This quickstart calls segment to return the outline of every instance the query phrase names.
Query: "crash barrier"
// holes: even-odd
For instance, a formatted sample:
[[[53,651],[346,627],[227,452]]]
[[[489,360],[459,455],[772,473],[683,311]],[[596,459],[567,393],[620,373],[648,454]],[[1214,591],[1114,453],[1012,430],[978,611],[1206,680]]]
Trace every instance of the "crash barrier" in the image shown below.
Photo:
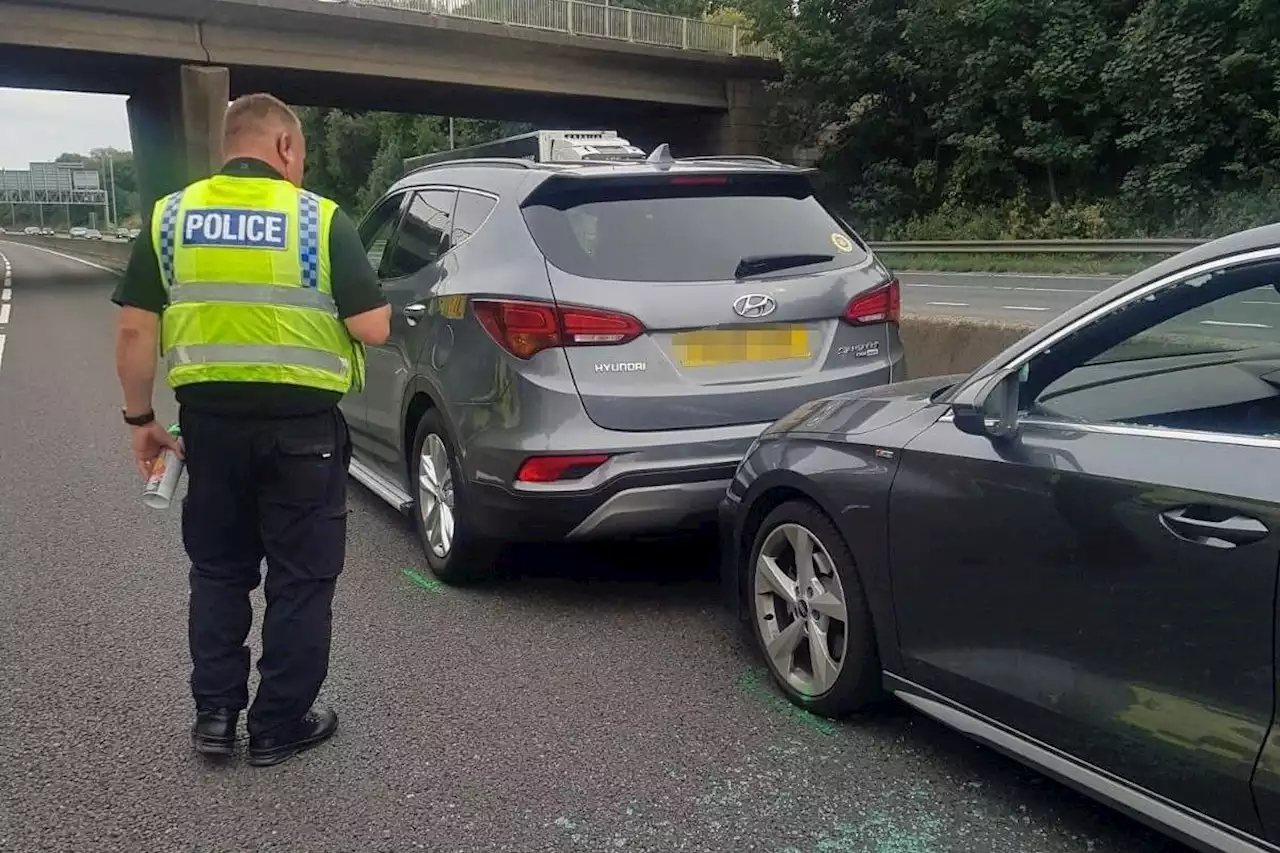
[[[868,243],[874,251],[888,254],[915,253],[940,254],[944,253],[999,254],[1154,254],[1173,255],[1203,244],[1206,240],[1181,238],[1157,238],[1153,239],[1136,239],[1032,240],[984,241],[975,240],[876,242]]]
[[[907,315],[902,320],[901,333],[908,361],[908,370],[912,378],[968,372],[1028,333],[1035,326],[990,320],[929,315]],[[132,244],[53,237],[35,237],[8,234],[0,236],[0,240],[32,244],[88,260],[118,270],[124,270]]]

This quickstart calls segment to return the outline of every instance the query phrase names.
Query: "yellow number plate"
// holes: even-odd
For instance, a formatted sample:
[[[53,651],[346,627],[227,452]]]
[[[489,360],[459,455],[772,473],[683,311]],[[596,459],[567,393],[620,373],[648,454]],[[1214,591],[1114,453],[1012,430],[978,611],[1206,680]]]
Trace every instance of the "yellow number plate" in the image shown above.
[[[679,334],[674,337],[674,350],[683,367],[704,367],[747,362],[761,362],[808,358],[812,356],[808,329],[798,327],[770,327],[745,330],[705,330]]]

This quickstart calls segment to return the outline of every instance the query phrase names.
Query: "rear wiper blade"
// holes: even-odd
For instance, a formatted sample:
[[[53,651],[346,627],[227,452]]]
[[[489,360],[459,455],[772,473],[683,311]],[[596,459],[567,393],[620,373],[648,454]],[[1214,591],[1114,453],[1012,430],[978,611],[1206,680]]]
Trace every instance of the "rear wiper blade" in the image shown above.
[[[743,257],[738,263],[734,274],[736,279],[797,267],[827,262],[834,260],[834,255],[826,254],[811,254],[791,254],[755,255]]]

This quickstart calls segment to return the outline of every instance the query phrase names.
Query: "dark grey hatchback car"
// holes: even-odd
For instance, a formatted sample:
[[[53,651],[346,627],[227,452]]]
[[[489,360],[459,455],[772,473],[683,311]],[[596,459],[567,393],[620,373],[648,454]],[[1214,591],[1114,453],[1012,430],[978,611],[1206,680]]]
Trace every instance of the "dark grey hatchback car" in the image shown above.
[[[342,402],[355,442],[351,474],[394,506],[413,513],[431,571],[447,582],[469,581],[490,572],[494,544],[515,540],[573,540],[663,533],[715,521],[717,504],[745,450],[765,426],[806,399],[891,381],[903,374],[898,284],[854,233],[817,200],[805,171],[760,158],[671,158],[664,147],[646,161],[569,163],[471,159],[420,167],[395,184],[361,224],[362,238],[393,310],[391,339],[368,350],[366,387]]]
[[[1277,574],[1280,569],[1280,226],[1268,226],[1206,244],[1129,278],[1037,330],[966,377],[928,378],[836,396],[803,405],[767,429],[742,461],[722,507],[727,581],[781,689],[797,704],[828,716],[849,713],[886,694],[1205,850],[1280,850],[1280,729],[1277,725]]]

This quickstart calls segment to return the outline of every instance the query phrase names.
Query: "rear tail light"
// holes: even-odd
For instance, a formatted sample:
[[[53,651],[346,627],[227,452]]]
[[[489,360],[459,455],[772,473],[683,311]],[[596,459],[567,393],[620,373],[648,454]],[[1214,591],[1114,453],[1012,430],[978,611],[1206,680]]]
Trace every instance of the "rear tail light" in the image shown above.
[[[862,325],[886,323],[899,324],[901,309],[900,284],[895,277],[884,285],[855,297],[848,305],[843,316],[845,321],[855,325]]]
[[[602,454],[593,455],[547,456],[537,456],[526,459],[516,475],[516,481],[530,483],[548,483],[580,479],[607,462],[610,456]]]
[[[619,345],[633,340],[644,332],[644,326],[633,317],[625,314],[575,306],[556,306],[548,303],[507,300],[473,300],[472,306],[478,320],[495,341],[513,355],[526,360],[544,349],[566,346]]]

